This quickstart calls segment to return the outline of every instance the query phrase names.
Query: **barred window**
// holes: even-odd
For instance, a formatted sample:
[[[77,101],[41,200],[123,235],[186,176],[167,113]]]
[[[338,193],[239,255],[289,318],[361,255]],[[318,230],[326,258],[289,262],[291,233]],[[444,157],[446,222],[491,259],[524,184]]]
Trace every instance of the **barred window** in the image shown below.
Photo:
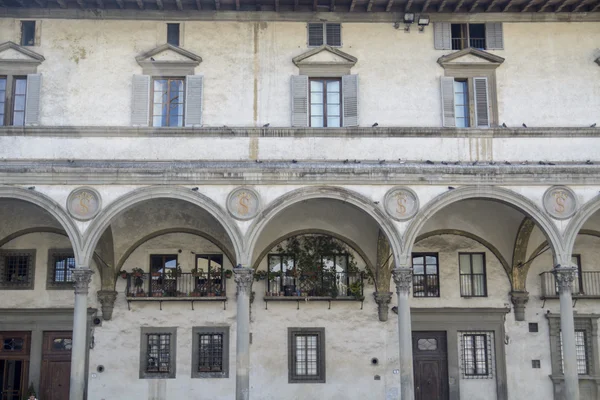
[[[35,250],[20,250],[16,251],[8,251],[0,252],[0,288],[5,289],[33,289],[34,261]]]
[[[175,378],[175,368],[176,362],[175,358],[176,340],[176,328],[142,328],[141,337],[142,342],[141,353],[140,378]]]
[[[486,297],[487,295],[486,273],[485,262],[485,253],[459,253],[460,286],[461,294],[462,297]]]
[[[71,249],[60,250],[52,249],[48,251],[48,272],[47,289],[72,289],[73,287],[72,271],[76,266],[75,259]]]
[[[337,47],[342,46],[341,35],[341,24],[337,23],[310,23],[307,25],[308,47],[317,47],[324,44]]]
[[[324,337],[324,328],[289,328],[289,383],[300,383],[304,382],[313,383],[325,383],[325,360]]]
[[[438,254],[436,253],[415,253],[412,255],[413,275],[413,297],[439,297],[440,295],[439,277]]]
[[[213,334],[199,334],[199,343],[200,341],[198,370],[201,372],[222,372],[223,368],[223,335],[219,333]]]
[[[193,337],[192,378],[217,378],[228,377],[228,362],[229,354],[228,350],[229,344],[229,327],[198,327],[193,329]]]
[[[479,379],[485,379],[494,377],[494,367],[495,363],[494,359],[493,342],[493,332],[460,332],[460,340],[462,352],[462,370],[464,378]]]
[[[575,332],[576,347],[576,351],[577,371],[579,375],[587,375],[589,370],[588,357],[587,358],[588,350],[588,334],[586,330],[580,329],[576,329]],[[564,361],[563,350],[562,331],[560,335],[561,369],[561,373],[564,373]]]

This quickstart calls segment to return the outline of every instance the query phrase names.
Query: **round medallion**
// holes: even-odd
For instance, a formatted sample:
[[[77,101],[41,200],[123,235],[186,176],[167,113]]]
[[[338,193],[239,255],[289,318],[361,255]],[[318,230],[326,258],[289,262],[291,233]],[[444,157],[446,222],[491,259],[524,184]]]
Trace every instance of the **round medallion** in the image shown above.
[[[229,195],[227,199],[227,208],[230,214],[235,218],[241,220],[248,220],[253,218],[258,214],[260,207],[260,199],[258,193],[252,189],[245,187],[241,187],[233,190]]]
[[[99,193],[94,189],[90,187],[80,187],[71,192],[67,199],[67,209],[70,215],[78,220],[85,221],[92,219],[97,215],[101,208],[101,198]]]
[[[557,219],[562,220],[567,219],[573,216],[577,209],[577,199],[575,193],[569,188],[565,186],[553,186],[546,191],[543,198],[543,204],[544,208],[549,215]]]
[[[419,202],[416,193],[410,189],[405,187],[401,187],[397,188],[393,188],[385,194],[384,205],[386,211],[389,215],[392,218],[399,221],[404,221],[413,217],[417,212],[419,208]]]

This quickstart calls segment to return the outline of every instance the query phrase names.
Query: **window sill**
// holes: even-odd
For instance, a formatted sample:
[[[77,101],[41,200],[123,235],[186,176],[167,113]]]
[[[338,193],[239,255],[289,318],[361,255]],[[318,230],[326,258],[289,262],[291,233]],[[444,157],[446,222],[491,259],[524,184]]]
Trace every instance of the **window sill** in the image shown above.
[[[205,297],[144,297],[141,296],[137,297],[129,296],[125,297],[128,306],[128,310],[131,310],[131,302],[158,302],[161,310],[162,310],[162,302],[186,302],[191,304],[191,309],[194,310],[194,302],[223,302],[223,309],[226,310],[227,297],[223,296]]]
[[[290,301],[343,301],[364,301],[364,298],[360,298],[353,296],[339,296],[335,297],[325,296],[264,296],[264,301],[283,301],[281,302]]]

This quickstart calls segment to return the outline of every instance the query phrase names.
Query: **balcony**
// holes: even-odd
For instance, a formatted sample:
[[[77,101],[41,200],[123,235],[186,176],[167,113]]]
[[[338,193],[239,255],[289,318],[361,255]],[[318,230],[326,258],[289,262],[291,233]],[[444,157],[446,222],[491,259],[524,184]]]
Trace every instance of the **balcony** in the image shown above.
[[[331,301],[361,301],[361,305],[364,299],[364,295],[363,291],[364,287],[364,274],[360,272],[334,272],[325,270],[320,272],[295,275],[290,271],[286,274],[282,274],[278,272],[271,272],[267,274],[267,289],[264,299],[266,303],[270,301],[296,301],[298,309],[301,301],[307,302],[312,301],[324,301],[329,302],[329,308],[331,305]]]
[[[572,284],[573,299],[600,299],[600,271],[587,271],[578,273]],[[542,299],[557,299],[559,295],[554,275],[551,271],[547,271],[540,274],[542,291],[541,296]]]
[[[485,38],[452,38],[451,41],[453,50],[461,50],[466,48],[471,47],[476,49],[485,50]]]
[[[226,276],[220,270],[218,274],[209,274],[204,272],[178,273],[175,271],[172,273],[165,273],[161,272],[149,273],[132,273],[127,275],[126,296],[128,303],[132,301],[158,301],[162,310],[162,302],[167,301],[188,301],[192,302],[192,310],[194,301],[221,301],[225,302],[227,300],[226,293]]]

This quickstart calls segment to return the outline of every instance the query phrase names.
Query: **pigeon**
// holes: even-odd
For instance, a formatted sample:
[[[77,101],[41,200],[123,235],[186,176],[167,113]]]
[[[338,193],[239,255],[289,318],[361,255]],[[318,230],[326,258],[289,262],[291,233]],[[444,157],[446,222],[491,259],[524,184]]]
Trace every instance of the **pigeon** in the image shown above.
[[[429,160],[424,161],[427,163],[425,164],[434,164],[434,162]]]
[[[262,161],[261,161],[257,159],[257,160],[254,161],[257,163],[262,163]]]
[[[506,165],[510,165],[512,164],[508,161],[505,161],[504,164]]]
[[[346,164],[350,161],[347,159],[346,159],[342,162],[345,164]]]
[[[35,186],[30,186],[32,187],[28,187],[28,190],[35,190]]]
[[[528,161],[526,159],[525,161],[520,164],[522,165],[528,165]]]
[[[474,166],[478,164],[478,161],[477,160],[473,162],[472,165]]]
[[[504,128],[507,128],[507,125],[504,123],[503,122],[501,126]]]
[[[494,161],[492,161],[488,164],[492,165],[496,165],[496,162]]]
[[[270,126],[270,123],[267,123],[262,126],[265,127],[265,128]]]
[[[379,201],[374,201],[374,204],[379,204]]]
[[[297,160],[293,159],[292,162],[292,163],[296,164],[294,163],[297,163]]]
[[[527,125],[524,123],[523,122],[522,127],[527,128]]]
[[[448,186],[448,190],[454,190],[455,188],[456,187],[450,186]]]
[[[587,165],[591,165],[594,163],[590,160],[586,160],[585,164],[586,163]]]
[[[150,57],[151,62],[152,61],[157,61],[152,57]]]
[[[197,191],[200,189],[198,187],[194,187],[190,189],[193,191]]]
[[[384,164],[385,162],[385,160],[379,160],[379,164]]]
[[[539,161],[539,165],[545,165],[547,164],[543,161]]]
[[[592,128],[596,127],[596,123],[593,123],[593,124],[589,126]]]
[[[555,163],[549,162],[546,164],[551,165],[557,165]]]
[[[377,122],[373,124],[372,127],[377,127],[379,124]]]
[[[446,165],[448,165],[448,162],[442,161],[441,164]]]

